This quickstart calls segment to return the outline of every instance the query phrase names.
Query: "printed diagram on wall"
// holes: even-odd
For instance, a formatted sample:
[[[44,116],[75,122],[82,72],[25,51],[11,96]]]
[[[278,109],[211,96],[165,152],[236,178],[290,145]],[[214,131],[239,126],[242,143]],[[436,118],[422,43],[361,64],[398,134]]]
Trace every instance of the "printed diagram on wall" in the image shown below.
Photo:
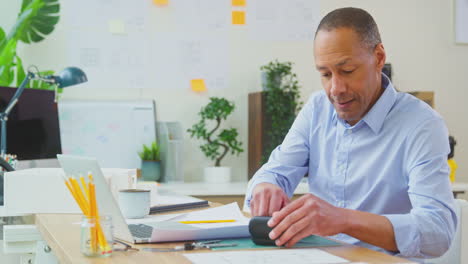
[[[103,89],[127,88],[144,89],[170,89],[193,90],[192,80],[204,80],[205,89],[226,89],[229,85],[230,33],[234,30],[247,30],[251,40],[284,41],[312,40],[318,19],[318,0],[248,0],[233,4],[232,0],[172,0],[162,5],[154,3],[150,0],[84,0],[71,2],[64,7],[64,22],[66,26],[69,64],[78,65],[87,73],[89,81],[86,85]],[[120,87],[109,87],[109,80]]]
[[[174,11],[173,16],[176,23],[178,32],[208,31],[219,30],[229,30],[230,20],[230,0],[171,0],[171,6]]]
[[[290,41],[313,40],[314,35],[319,19],[319,0],[252,0],[247,2],[247,22],[250,39],[277,41]]]
[[[187,90],[191,89],[191,81],[195,79],[203,79],[206,89],[226,89],[228,86],[229,52],[228,47],[228,38],[224,33],[214,34],[201,34],[162,33],[153,36],[152,47],[150,56],[152,61],[158,62],[151,66],[151,75],[160,82],[174,84],[182,89]]]

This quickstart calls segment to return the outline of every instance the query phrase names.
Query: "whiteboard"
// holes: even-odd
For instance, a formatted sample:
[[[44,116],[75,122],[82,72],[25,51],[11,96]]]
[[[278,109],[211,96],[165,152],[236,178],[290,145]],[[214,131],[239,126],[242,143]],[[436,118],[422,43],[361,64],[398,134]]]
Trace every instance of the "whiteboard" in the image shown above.
[[[142,148],[142,144],[151,144],[156,138],[156,133],[155,124],[156,120],[155,109],[155,104],[153,100],[139,101],[95,101],[73,100],[64,100],[59,102],[59,118],[60,134],[63,154],[70,154],[74,155],[95,157],[99,162],[102,167],[113,168],[140,168],[141,161],[138,155]]]

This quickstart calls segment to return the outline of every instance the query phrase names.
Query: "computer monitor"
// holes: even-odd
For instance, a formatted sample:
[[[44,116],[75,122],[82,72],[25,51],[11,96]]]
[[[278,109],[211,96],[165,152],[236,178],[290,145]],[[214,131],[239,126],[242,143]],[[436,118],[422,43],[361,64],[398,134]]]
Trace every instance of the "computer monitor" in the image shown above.
[[[56,158],[56,154],[61,154],[61,145],[59,127],[57,103],[54,102],[55,92],[53,91],[33,89],[25,89],[17,103],[8,116],[7,127],[7,153],[17,155],[18,160],[36,160]],[[16,88],[4,87],[0,87],[0,111],[3,112],[16,91]],[[0,175],[0,212],[4,203],[3,198],[3,175]]]
[[[16,105],[9,114],[7,124],[7,153],[13,154],[17,155],[18,160],[31,160],[56,158],[56,155],[62,153],[61,146],[57,103],[54,102],[55,95],[54,91],[31,89],[25,89],[23,93],[20,97]],[[16,88],[6,87],[0,87],[0,111],[4,111],[6,106],[16,91]]]

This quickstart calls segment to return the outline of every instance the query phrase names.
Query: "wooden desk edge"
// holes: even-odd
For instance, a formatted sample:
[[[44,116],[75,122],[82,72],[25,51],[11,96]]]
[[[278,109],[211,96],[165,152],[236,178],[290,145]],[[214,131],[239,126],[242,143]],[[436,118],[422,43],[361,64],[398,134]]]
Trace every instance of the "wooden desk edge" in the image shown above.
[[[415,263],[398,257],[388,255],[384,253],[365,248],[339,242],[343,245],[341,246],[317,247],[329,253],[346,259],[352,262],[385,263]],[[188,253],[194,253],[193,251],[187,252],[179,252],[157,253],[139,251],[137,255],[131,252],[119,252],[113,255],[112,263],[141,263],[141,261],[150,261],[154,262],[158,260],[162,263],[191,263],[181,254]],[[39,231],[54,253],[60,263],[73,264],[76,257],[66,249],[66,244],[60,243],[48,229],[48,225],[46,222],[56,218],[57,214],[38,214],[36,217],[36,224]],[[164,247],[173,246],[178,243],[172,243],[169,245],[165,243],[136,245],[137,248],[146,247]],[[81,259],[89,263],[110,263],[105,259],[92,259],[81,256]],[[78,215],[69,214],[71,215],[64,215],[64,218],[75,219],[78,223],[79,219]],[[76,247],[76,251],[79,255],[79,243],[74,243],[73,247]],[[269,249],[254,249],[257,250],[271,250]],[[121,257],[115,258],[117,254]],[[77,235],[76,231],[73,235]]]

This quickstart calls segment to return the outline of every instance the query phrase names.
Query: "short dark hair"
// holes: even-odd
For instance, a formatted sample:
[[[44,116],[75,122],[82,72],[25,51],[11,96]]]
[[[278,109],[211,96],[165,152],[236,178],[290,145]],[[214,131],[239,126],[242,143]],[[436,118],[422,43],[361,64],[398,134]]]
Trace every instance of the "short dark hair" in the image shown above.
[[[331,31],[335,29],[343,27],[353,29],[358,35],[362,43],[367,47],[372,50],[380,43],[382,42],[378,28],[372,16],[368,12],[364,10],[359,8],[348,7],[346,8],[340,8],[332,11],[325,16],[321,21],[314,36],[316,36],[320,30]]]

